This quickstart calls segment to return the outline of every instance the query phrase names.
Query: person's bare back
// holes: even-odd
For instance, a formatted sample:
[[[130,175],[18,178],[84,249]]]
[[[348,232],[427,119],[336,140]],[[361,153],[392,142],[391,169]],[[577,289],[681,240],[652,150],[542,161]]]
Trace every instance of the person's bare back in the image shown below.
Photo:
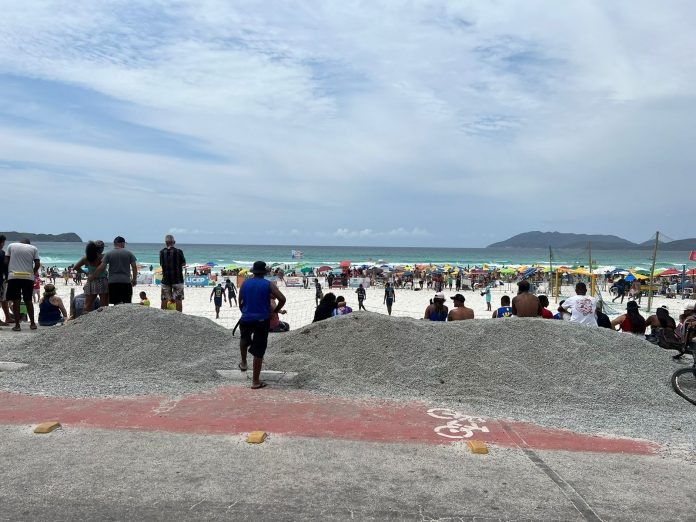
[[[538,298],[534,295],[528,292],[524,292],[519,294],[512,299],[512,303],[513,315],[519,317],[537,317],[541,315],[541,305]]]
[[[465,320],[470,319],[474,319],[474,313],[473,309],[464,306],[460,306],[452,309],[448,315],[448,321]]]

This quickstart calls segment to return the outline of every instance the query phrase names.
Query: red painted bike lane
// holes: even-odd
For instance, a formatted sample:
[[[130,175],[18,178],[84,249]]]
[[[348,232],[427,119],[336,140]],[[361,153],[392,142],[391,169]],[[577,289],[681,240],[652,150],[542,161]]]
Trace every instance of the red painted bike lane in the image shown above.
[[[205,393],[186,396],[180,399],[146,396],[119,398],[58,398],[0,392],[0,424],[35,424],[49,420],[58,420],[66,428],[75,427],[231,435],[261,430],[274,434],[369,441],[432,444],[444,444],[457,441],[478,440],[497,445],[515,447],[521,444],[534,449],[641,454],[656,454],[660,446],[648,441],[581,434],[566,430],[541,427],[530,423],[475,417],[454,410],[429,406],[424,403],[349,399],[321,396],[309,392],[281,389],[252,390],[245,387],[227,386]]]

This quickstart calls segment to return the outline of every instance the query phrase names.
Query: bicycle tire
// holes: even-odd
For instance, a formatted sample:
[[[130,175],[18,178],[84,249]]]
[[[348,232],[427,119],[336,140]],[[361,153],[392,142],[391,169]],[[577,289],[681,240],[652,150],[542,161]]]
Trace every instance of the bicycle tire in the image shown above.
[[[696,406],[696,368],[690,367],[688,368],[682,368],[674,372],[671,379],[672,386],[675,392],[683,398]]]

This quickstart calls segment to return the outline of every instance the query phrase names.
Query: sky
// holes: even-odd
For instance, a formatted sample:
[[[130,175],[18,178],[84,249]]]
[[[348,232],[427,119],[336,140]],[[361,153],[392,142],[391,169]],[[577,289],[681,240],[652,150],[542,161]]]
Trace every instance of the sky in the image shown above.
[[[182,243],[479,247],[531,230],[617,235],[641,243],[659,230],[674,239],[696,236],[690,215],[694,204],[691,172],[696,164],[696,2],[641,0],[343,1],[107,0],[74,2],[3,0],[0,21],[0,158],[2,230],[49,233],[76,232],[85,240],[123,236],[130,242],[159,242],[170,232]]]

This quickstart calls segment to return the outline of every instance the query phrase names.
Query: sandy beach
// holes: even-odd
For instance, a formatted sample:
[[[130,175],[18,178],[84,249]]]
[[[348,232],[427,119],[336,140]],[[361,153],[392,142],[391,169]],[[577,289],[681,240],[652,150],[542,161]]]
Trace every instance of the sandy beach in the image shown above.
[[[228,329],[232,329],[240,317],[240,311],[234,304],[224,303],[220,313],[220,318],[216,320],[214,306],[210,299],[212,287],[201,288],[195,287],[187,287],[182,311],[186,314],[207,318]],[[289,323],[292,329],[299,328],[312,322],[315,306],[315,293],[313,288],[306,289],[302,288],[284,287],[281,282],[279,287],[287,299],[286,309],[287,313],[280,319]],[[392,309],[392,316],[422,319],[424,311],[435,292],[427,289],[416,291],[409,289],[396,289],[396,299]],[[677,321],[685,306],[695,301],[659,297],[653,297],[651,312],[647,313],[647,297],[643,298],[640,306],[642,315],[646,317],[658,307],[664,305],[668,306],[670,313]],[[492,313],[487,311],[485,297],[478,291],[462,291],[466,299],[465,305],[473,309],[477,319],[486,319],[491,318]],[[365,305],[368,311],[387,314],[386,307],[383,303],[384,290],[380,287],[374,287],[367,290]],[[139,285],[134,288],[134,302],[139,302],[138,295],[140,291],[145,291],[150,299],[153,307],[160,307],[160,286],[153,285]],[[503,295],[516,296],[517,285],[513,283],[507,283],[493,289],[491,306],[493,310],[497,308]],[[60,278],[56,285],[58,293],[68,309],[70,292],[73,288],[77,294],[81,293],[81,288],[71,282],[66,286]],[[611,309],[607,311],[611,319],[625,310],[626,298],[622,306],[618,300],[612,304],[609,291],[602,291],[602,296]],[[332,289],[333,294],[345,296],[349,306],[357,311],[358,303],[354,288],[342,289]],[[574,295],[574,289],[570,286],[562,286],[560,299]],[[457,293],[453,290],[445,290],[445,294],[448,298],[447,306],[451,309],[453,305],[450,297]],[[555,313],[557,305],[553,296],[549,296],[550,304],[549,309]],[[323,288],[324,294],[329,291],[324,283]]]

